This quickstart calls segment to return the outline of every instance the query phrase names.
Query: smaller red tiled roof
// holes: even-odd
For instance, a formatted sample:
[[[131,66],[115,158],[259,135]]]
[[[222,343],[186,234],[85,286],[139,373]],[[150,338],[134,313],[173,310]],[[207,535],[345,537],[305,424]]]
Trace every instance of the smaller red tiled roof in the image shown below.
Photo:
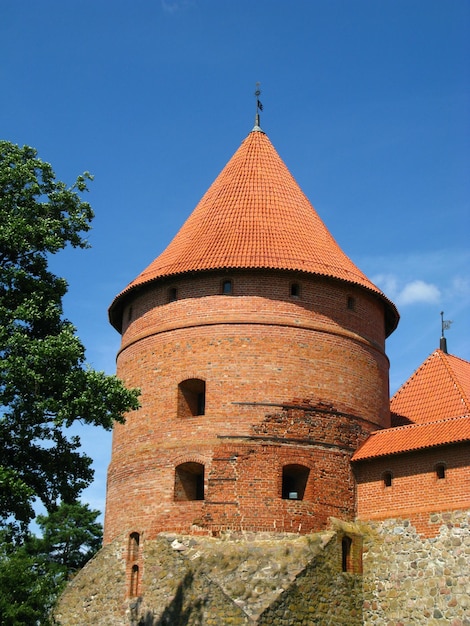
[[[408,421],[413,423],[406,425],[374,432],[354,454],[351,460],[356,461],[364,460],[444,445],[470,441],[470,362],[448,354],[439,349],[432,353],[397,392],[391,400],[391,412],[396,421]]]
[[[391,400],[391,411],[394,415],[414,423],[423,423],[455,417],[470,413],[470,362],[444,352],[439,349],[432,353],[396,393]]]
[[[356,452],[352,457],[352,461],[360,461],[427,448],[470,441],[470,414],[458,417],[419,424],[413,424],[374,432]]]

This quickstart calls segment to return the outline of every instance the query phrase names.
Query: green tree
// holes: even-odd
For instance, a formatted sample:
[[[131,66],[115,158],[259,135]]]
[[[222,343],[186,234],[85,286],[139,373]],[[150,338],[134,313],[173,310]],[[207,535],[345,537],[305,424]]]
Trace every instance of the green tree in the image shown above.
[[[91,510],[88,505],[76,502],[71,504],[61,503],[57,510],[48,515],[38,515],[37,520],[38,525],[42,532],[38,553],[42,553],[45,559],[56,565],[57,569],[65,576],[69,576],[82,568],[85,564],[100,548],[102,540],[102,525],[96,521],[101,512],[95,510]]]
[[[32,626],[38,624],[42,626],[50,623],[49,616],[51,609],[60,590],[56,583],[55,575],[35,555],[30,553],[30,549],[27,543],[14,547],[10,542],[2,542],[0,546],[0,625],[5,626]]]
[[[87,191],[88,172],[79,176],[73,186],[57,181],[51,166],[38,158],[36,150],[0,140],[0,484],[0,527],[7,531],[11,540],[19,541],[26,536],[28,525],[35,516],[33,503],[40,500],[50,515],[57,510],[59,502],[74,503],[80,493],[92,480],[91,459],[81,451],[79,437],[70,435],[68,428],[77,421],[110,429],[115,421],[123,421],[125,413],[138,407],[138,390],[127,390],[119,379],[85,366],[85,348],[75,333],[75,328],[63,315],[62,299],[68,289],[66,281],[50,272],[49,265],[51,256],[67,246],[86,248],[88,244],[84,236],[90,229],[94,211],[80,196]]]
[[[100,547],[102,536],[102,527],[96,520],[100,511],[89,510],[89,506],[76,502],[72,504],[61,503],[53,514],[36,517],[43,536],[38,537],[29,534],[23,538],[21,545],[15,545],[8,541],[0,542],[0,625],[5,626],[14,626],[39,624],[44,626],[53,622],[51,611],[58,596],[71,576],[87,562]]]

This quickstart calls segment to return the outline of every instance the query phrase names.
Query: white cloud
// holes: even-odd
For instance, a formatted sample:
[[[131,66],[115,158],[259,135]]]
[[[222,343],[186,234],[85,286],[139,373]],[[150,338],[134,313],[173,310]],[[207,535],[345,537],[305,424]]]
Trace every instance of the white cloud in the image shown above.
[[[426,303],[433,304],[439,302],[441,294],[439,289],[434,284],[419,280],[415,280],[406,284],[397,295],[396,300],[397,304],[402,306],[420,303]]]
[[[372,280],[385,294],[389,298],[397,305],[403,306],[421,303],[434,304],[438,303],[441,299],[441,290],[435,284],[419,279],[405,281],[399,277],[393,274],[380,274],[373,277]]]

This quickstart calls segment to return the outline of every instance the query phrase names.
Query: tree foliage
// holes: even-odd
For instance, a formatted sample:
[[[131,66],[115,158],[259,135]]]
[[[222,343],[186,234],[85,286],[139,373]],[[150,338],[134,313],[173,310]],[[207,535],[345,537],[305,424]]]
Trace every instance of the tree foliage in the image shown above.
[[[92,480],[91,459],[81,452],[79,437],[68,434],[68,428],[77,421],[110,429],[115,421],[123,421],[125,412],[138,408],[138,391],[126,389],[117,378],[87,367],[85,363],[85,350],[72,325],[63,315],[62,299],[68,289],[65,279],[54,275],[49,268],[50,256],[69,246],[76,248],[89,247],[85,235],[90,229],[94,211],[82,198],[91,176],[86,172],[70,187],[56,179],[51,166],[39,159],[35,150],[26,146],[22,148],[5,141],[0,141],[0,480],[0,525],[17,539],[25,535],[28,525],[35,515],[33,505],[39,499],[51,515],[62,501],[66,504],[75,502],[79,494]]]
[[[0,543],[0,625],[5,626],[13,626],[41,624],[43,626],[54,623],[51,612],[58,596],[71,576],[82,567],[100,547],[102,535],[102,527],[96,520],[100,511],[89,510],[89,506],[76,502],[72,504],[60,504],[55,512],[48,515],[38,516],[37,521],[42,535],[38,537],[27,533],[20,545],[14,545],[8,539]]]

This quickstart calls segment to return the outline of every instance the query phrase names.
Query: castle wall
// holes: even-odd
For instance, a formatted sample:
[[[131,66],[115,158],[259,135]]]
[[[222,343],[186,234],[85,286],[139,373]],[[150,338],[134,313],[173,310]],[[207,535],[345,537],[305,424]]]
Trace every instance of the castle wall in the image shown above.
[[[468,442],[435,448],[354,463],[357,486],[358,518],[363,519],[383,519],[401,517],[407,517],[421,534],[428,537],[437,532],[438,526],[429,522],[429,512],[470,508],[470,470],[469,461],[470,449]],[[388,472],[391,478],[391,484],[387,487],[385,477]],[[444,470],[444,477],[439,477],[438,469],[441,465]]]
[[[427,521],[436,528],[431,539],[421,536],[408,518],[371,522],[347,523],[332,519],[333,530],[308,536],[255,534],[248,533],[220,538],[197,537],[166,534],[151,540],[141,539],[139,559],[140,585],[131,593],[132,583],[129,571],[128,536],[119,537],[103,548],[73,579],[60,599],[54,615],[62,626],[126,626],[171,624],[175,626],[271,625],[306,626],[311,624],[356,626],[365,625],[467,626],[470,622],[470,510],[432,513]],[[350,536],[359,551],[363,547],[361,568],[360,552],[356,552],[357,563],[343,572],[342,538]]]
[[[378,624],[397,626],[412,624],[427,626],[465,626],[470,624],[470,510],[427,514],[427,524],[435,529],[431,538],[424,538],[406,517],[371,523],[369,533],[364,536],[363,579],[364,598],[363,618],[365,626],[374,626]]]
[[[67,587],[55,611],[55,617],[62,626],[135,626],[139,625],[156,626],[166,624],[174,626],[272,625],[305,626],[313,623],[358,626],[362,625],[362,599],[361,576],[342,571],[341,535],[329,532],[305,537],[245,534],[216,539],[169,535],[162,535],[141,545],[141,580],[136,594],[130,594],[132,583],[129,577],[123,579],[127,556],[126,537],[120,537],[97,554]]]
[[[122,540],[107,545],[100,550],[75,576],[69,583],[59,598],[54,614],[56,622],[59,626],[118,626],[131,623],[125,614],[129,611],[126,591],[129,581],[126,575],[126,561],[123,557],[123,544]]]
[[[155,533],[165,529],[187,529],[202,521],[205,528],[275,528],[290,523],[306,532],[323,528],[329,514],[355,517],[354,492],[348,459],[367,433],[379,426],[389,425],[388,390],[388,361],[384,353],[383,303],[363,290],[334,281],[300,275],[265,272],[235,272],[227,276],[232,280],[233,295],[220,295],[224,274],[204,274],[138,290],[124,311],[125,329],[118,361],[118,374],[128,385],[142,388],[141,409],[129,415],[125,425],[114,426],[112,462],[109,469],[105,537],[106,542],[124,530]],[[300,458],[311,474],[311,483],[302,502],[288,505],[282,498],[279,485],[283,464],[297,464]],[[183,463],[204,470],[204,499],[175,503],[175,468]],[[181,414],[182,401],[178,383],[187,380],[205,383],[205,407],[202,415]],[[279,407],[304,403],[327,408],[317,426],[279,411]],[[219,450],[221,442],[231,438],[238,441],[230,453],[237,457],[236,476],[217,475],[224,452]],[[339,489],[325,488],[331,500],[317,496],[319,475],[326,487],[327,475],[334,476]],[[278,422],[266,418],[278,410]],[[294,280],[299,290],[291,296]],[[178,299],[168,301],[174,289]],[[316,496],[307,507],[309,493]],[[338,501],[347,504],[338,512]]]
[[[214,533],[226,530],[258,530],[307,533],[327,527],[329,516],[353,519],[356,511],[355,486],[350,465],[350,459],[359,442],[366,438],[369,430],[347,415],[342,415],[324,407],[293,405],[289,407],[263,407],[270,410],[244,435],[224,435],[207,442],[201,438],[194,444],[188,442],[183,450],[174,446],[158,449],[158,458],[152,446],[137,448],[137,457],[134,461],[131,453],[116,466],[109,467],[113,485],[128,485],[127,490],[108,489],[108,505],[120,513],[107,522],[107,529],[113,530],[112,523],[116,523],[116,532],[144,532],[153,538],[157,533],[170,529],[186,532],[209,529]],[[190,462],[198,462],[205,465],[205,500],[175,501],[175,466]],[[283,492],[286,466],[299,466],[309,473],[305,478],[304,491],[299,499],[288,499]],[[260,407],[240,406],[240,416],[247,412],[251,425],[255,422],[253,415]]]

